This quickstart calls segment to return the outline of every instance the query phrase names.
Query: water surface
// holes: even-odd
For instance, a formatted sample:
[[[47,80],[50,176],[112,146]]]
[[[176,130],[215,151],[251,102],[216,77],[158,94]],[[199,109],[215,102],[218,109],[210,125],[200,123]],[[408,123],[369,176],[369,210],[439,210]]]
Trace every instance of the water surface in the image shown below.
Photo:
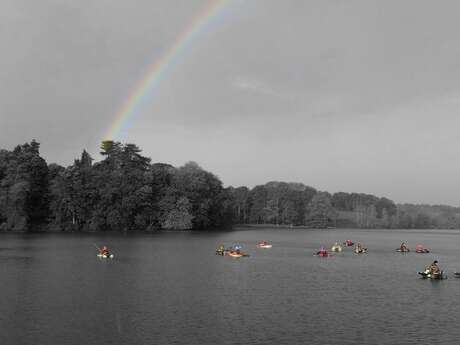
[[[58,344],[62,345],[101,344],[314,344],[443,344],[455,343],[460,335],[459,324],[460,279],[453,278],[453,272],[460,270],[459,232],[446,230],[293,230],[259,229],[212,233],[198,232],[131,235],[71,234],[0,234],[0,344]],[[367,255],[356,255],[349,250],[330,258],[321,258],[311,255],[321,246],[348,239],[361,242],[370,249]],[[443,281],[421,280],[416,273],[435,259],[450,273],[450,278]],[[221,243],[227,246],[238,242],[252,255],[248,258],[235,259],[214,255],[215,248]],[[433,250],[430,254],[401,254],[394,251],[403,240],[413,249],[419,242]],[[98,260],[93,243],[105,244],[112,248],[116,256],[113,260]],[[261,240],[271,241],[273,248],[268,250],[256,249],[255,244]]]

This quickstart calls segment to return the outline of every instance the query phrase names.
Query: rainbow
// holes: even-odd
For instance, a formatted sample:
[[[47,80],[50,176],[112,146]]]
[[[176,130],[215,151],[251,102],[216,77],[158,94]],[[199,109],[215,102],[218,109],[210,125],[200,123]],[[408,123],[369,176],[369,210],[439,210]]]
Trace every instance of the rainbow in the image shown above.
[[[152,97],[154,92],[168,75],[168,73],[186,52],[187,50],[198,37],[212,27],[222,16],[229,0],[213,0],[204,9],[176,39],[172,45],[157,59],[154,60],[148,67],[145,76],[138,81],[117,112],[115,118],[106,134],[105,139],[110,140],[116,140],[120,138],[129,126],[141,106],[146,100],[147,97]]]

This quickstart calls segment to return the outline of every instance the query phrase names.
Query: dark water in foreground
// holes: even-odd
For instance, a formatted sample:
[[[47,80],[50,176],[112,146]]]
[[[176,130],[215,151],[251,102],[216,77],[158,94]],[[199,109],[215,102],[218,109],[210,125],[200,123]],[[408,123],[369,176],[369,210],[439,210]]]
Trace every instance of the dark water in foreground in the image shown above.
[[[460,232],[453,231],[275,230],[253,230],[222,233],[170,233],[127,236],[119,235],[24,235],[2,234],[0,238],[0,344],[57,344],[61,345],[120,344],[419,344],[454,344],[460,335],[459,315],[460,279],[453,278],[453,272],[460,271]],[[315,258],[312,254],[321,244],[328,245],[348,238],[364,243],[370,250],[368,254],[359,256],[347,251],[330,258]],[[417,272],[430,263],[435,257],[450,274],[448,281],[430,281],[419,279]],[[213,251],[221,243],[228,245],[236,242],[242,244],[252,257],[239,259],[216,256]],[[420,242],[433,250],[430,254],[401,254],[393,251],[404,239],[411,248]],[[97,259],[93,243],[106,244],[113,248],[116,257],[112,260]],[[254,245],[260,240],[268,240],[275,246],[270,250],[257,250]]]

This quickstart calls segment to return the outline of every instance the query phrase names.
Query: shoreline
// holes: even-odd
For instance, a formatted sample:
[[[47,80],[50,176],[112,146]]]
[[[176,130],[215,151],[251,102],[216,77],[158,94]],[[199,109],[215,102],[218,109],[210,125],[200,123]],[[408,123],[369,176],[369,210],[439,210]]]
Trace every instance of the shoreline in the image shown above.
[[[138,235],[151,234],[153,235],[165,233],[181,233],[185,234],[202,233],[221,233],[238,231],[257,230],[278,230],[285,231],[294,230],[317,231],[339,230],[343,231],[352,230],[375,231],[383,232],[394,231],[443,231],[460,232],[460,229],[446,228],[369,228],[347,227],[336,227],[320,228],[310,227],[302,225],[298,226],[267,224],[237,224],[230,228],[195,229],[179,230],[163,230],[159,229],[155,230],[99,230],[95,231],[85,230],[58,230],[54,229],[26,230],[17,231],[13,230],[4,230],[0,231],[0,235],[5,234],[28,234],[32,235],[49,234],[93,234],[110,236],[111,235]]]

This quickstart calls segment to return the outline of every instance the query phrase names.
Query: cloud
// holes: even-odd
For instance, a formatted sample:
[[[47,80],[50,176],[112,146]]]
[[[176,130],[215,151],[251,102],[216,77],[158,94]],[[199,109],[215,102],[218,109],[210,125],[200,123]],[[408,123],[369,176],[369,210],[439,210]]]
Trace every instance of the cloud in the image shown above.
[[[289,94],[276,89],[265,83],[255,79],[251,79],[243,76],[237,76],[231,81],[232,86],[236,88],[244,91],[251,92],[263,95],[271,96],[275,96],[281,98],[292,98]]]

